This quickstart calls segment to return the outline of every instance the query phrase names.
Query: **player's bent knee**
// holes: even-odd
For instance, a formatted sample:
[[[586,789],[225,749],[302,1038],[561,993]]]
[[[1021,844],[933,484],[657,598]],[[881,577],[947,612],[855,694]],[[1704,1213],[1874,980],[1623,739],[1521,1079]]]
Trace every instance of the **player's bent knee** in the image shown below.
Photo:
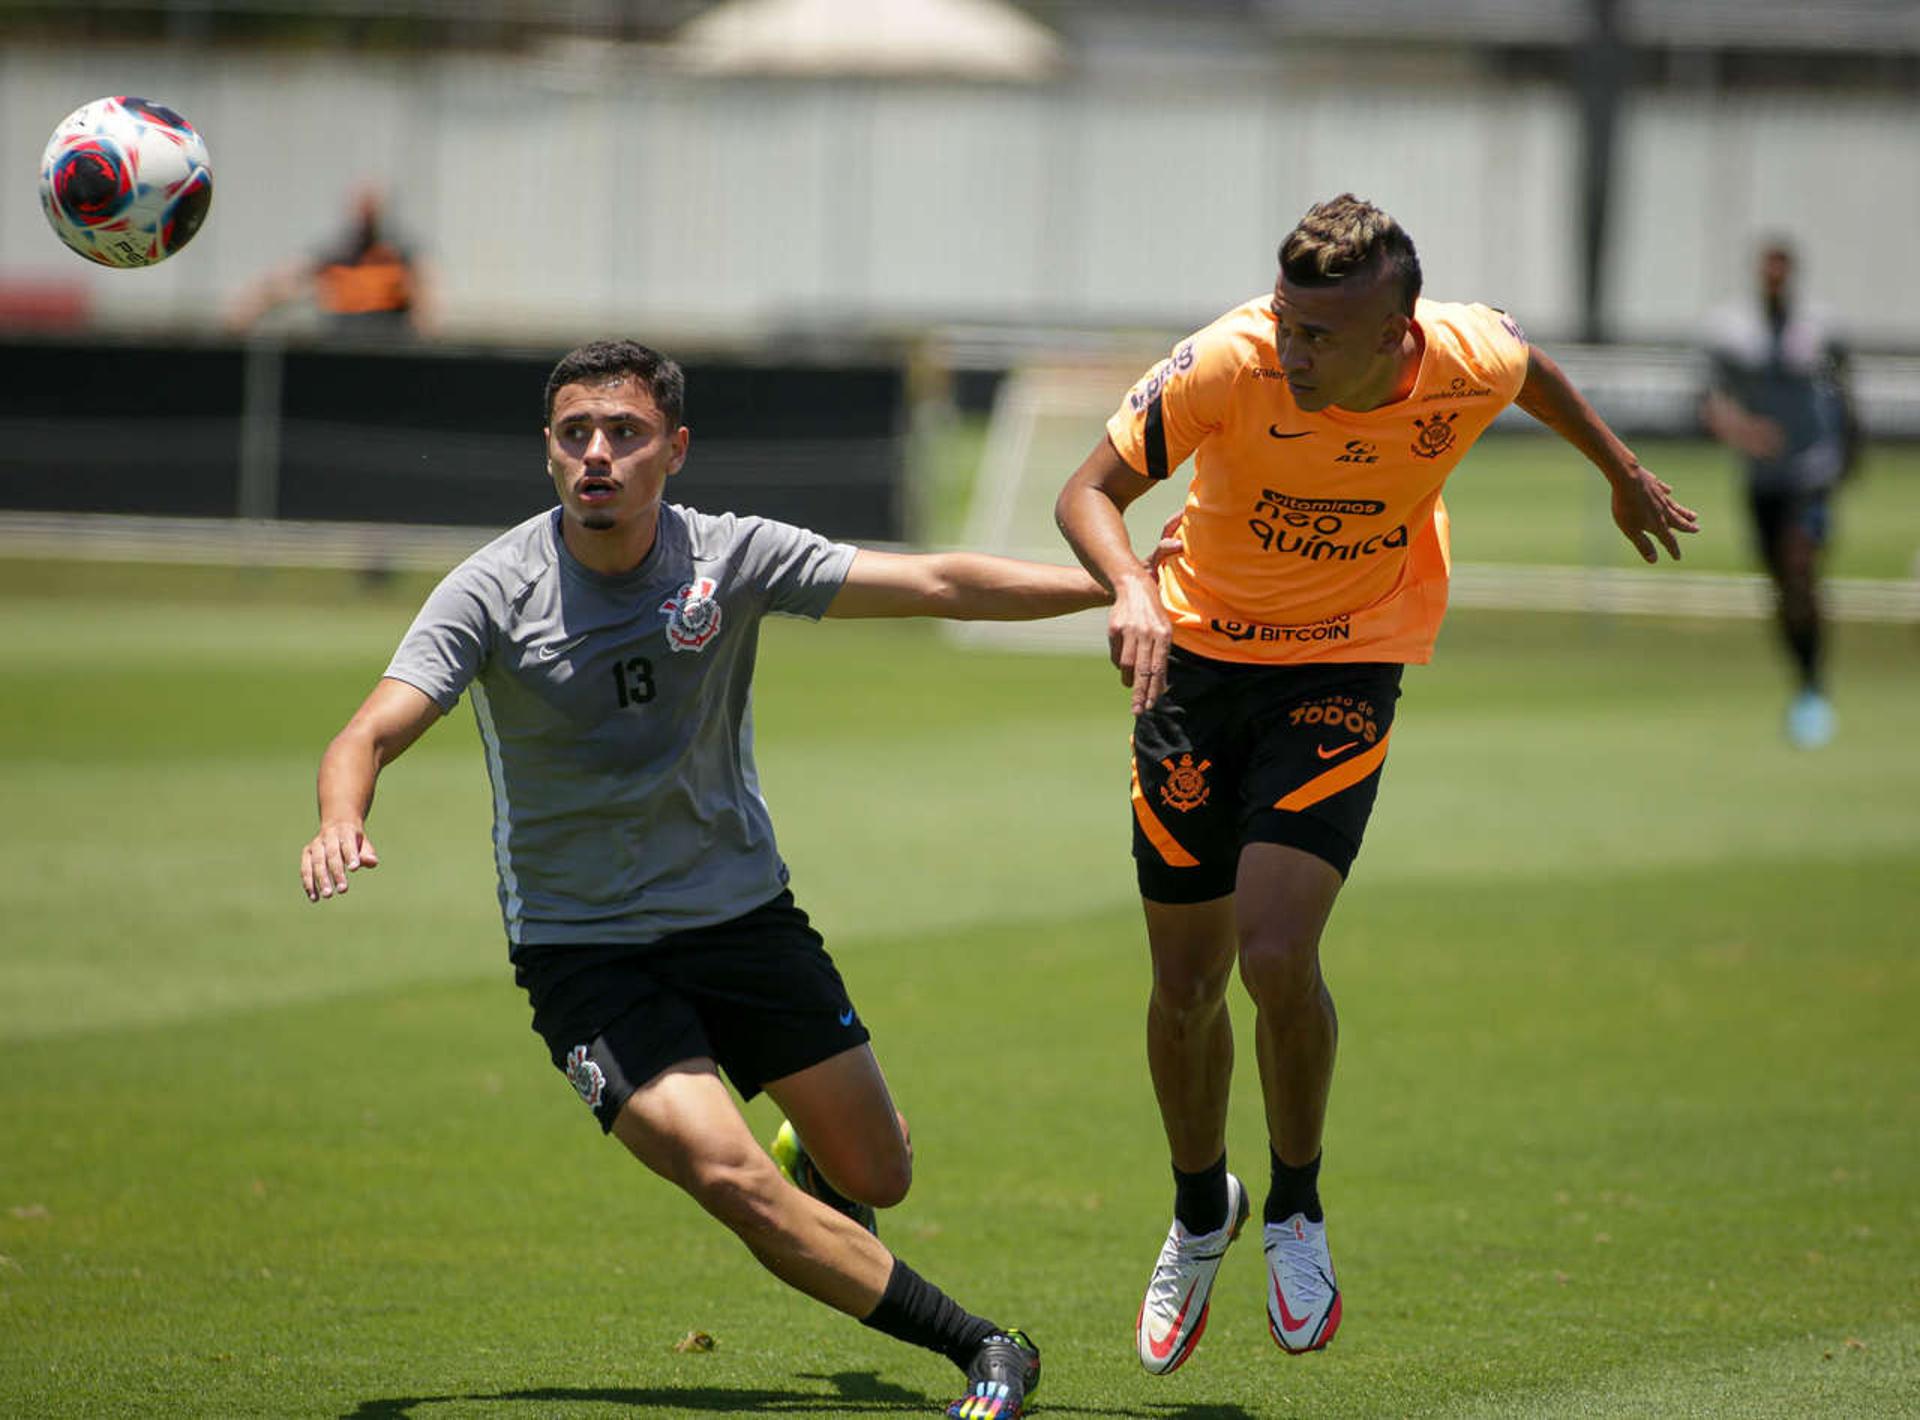
[[[836,1190],[850,1199],[879,1208],[893,1207],[905,1199],[913,1181],[912,1153],[903,1137],[896,1145],[868,1148],[851,1157],[837,1157],[829,1161],[816,1155],[815,1162]]]
[[[900,1130],[900,1146],[887,1159],[887,1178],[879,1196],[865,1200],[877,1207],[892,1207],[903,1201],[911,1189],[913,1181],[913,1152],[910,1128],[904,1114],[895,1111]]]
[[[877,1208],[894,1207],[906,1198],[912,1183],[911,1157],[902,1149],[890,1157],[871,1161],[864,1170],[859,1187],[848,1195]]]

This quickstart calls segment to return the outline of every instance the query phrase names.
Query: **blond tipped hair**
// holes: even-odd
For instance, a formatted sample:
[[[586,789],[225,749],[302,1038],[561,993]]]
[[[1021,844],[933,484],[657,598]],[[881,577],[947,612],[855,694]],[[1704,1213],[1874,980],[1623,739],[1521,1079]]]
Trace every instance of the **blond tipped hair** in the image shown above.
[[[1278,253],[1281,272],[1289,283],[1307,287],[1325,286],[1377,276],[1395,282],[1402,313],[1411,316],[1423,282],[1419,262],[1412,240],[1389,214],[1349,192],[1312,206],[1281,244]]]

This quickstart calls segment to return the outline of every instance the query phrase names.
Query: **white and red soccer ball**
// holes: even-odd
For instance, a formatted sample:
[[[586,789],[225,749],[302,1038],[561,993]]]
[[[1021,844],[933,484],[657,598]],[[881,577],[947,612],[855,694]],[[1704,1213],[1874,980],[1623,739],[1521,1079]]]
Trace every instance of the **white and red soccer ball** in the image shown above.
[[[151,266],[185,247],[202,225],[212,200],[212,178],[206,145],[188,121],[166,106],[139,97],[111,96],[98,99],[75,111],[55,129],[42,158],[39,193],[48,220],[61,241],[82,256],[101,265],[124,268]]]

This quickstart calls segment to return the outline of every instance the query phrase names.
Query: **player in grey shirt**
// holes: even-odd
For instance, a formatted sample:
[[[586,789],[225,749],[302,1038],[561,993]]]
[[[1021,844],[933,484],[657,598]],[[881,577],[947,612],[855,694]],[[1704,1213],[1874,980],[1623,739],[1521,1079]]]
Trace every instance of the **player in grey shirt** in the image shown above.
[[[560,506],[516,527],[458,566],[431,594],[379,683],[326,751],[318,771],[319,830],[301,853],[301,885],[315,903],[347,891],[349,874],[379,861],[364,829],[378,774],[467,693],[473,701],[493,789],[499,894],[512,959],[552,1058],[606,1129],[649,1167],[685,1189],[785,1282],[883,1332],[948,1355],[968,1376],[948,1415],[1013,1420],[1039,1380],[1039,1352],[1025,1336],[968,1313],[894,1257],[872,1231],[872,1207],[897,1203],[911,1183],[911,1149],[865,1030],[818,935],[793,903],[752,758],[751,682],[759,622],[766,615],[1025,619],[1104,604],[1109,593],[1083,571],[973,554],[896,555],[860,550],[763,518],[706,515],[662,502],[665,483],[687,458],[683,376],[673,361],[632,342],[597,342],[566,355],[547,382],[547,458]],[[759,1147],[721,1078],[722,1070],[745,1098],[764,1088],[788,1115],[772,1157]]]
[[[673,932],[732,919],[778,895],[786,880],[752,758],[751,684],[760,618],[770,611],[817,618],[827,611],[846,579],[856,551],[798,528],[753,517],[713,516],[663,503],[652,551],[630,572],[599,573],[567,550],[559,508],[537,515],[473,555],[432,592],[385,673],[424,692],[444,714],[466,690],[471,696],[493,785],[499,896],[511,945],[649,943]]]
[[[1760,247],[1757,299],[1716,313],[1707,340],[1712,379],[1701,408],[1709,432],[1744,457],[1748,498],[1757,548],[1775,587],[1779,628],[1798,675],[1798,690],[1787,711],[1786,732],[1795,744],[1808,749],[1824,744],[1833,734],[1834,718],[1822,680],[1824,637],[1818,590],[1819,559],[1829,531],[1829,494],[1855,466],[1859,436],[1846,381],[1846,354],[1822,310],[1798,299],[1793,287],[1795,256],[1790,246],[1777,238]]]

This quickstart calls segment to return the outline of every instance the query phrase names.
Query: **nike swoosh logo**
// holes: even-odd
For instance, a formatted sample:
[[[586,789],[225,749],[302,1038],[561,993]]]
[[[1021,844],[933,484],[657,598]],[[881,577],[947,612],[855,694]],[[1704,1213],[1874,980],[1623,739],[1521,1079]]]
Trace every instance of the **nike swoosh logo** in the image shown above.
[[[839,1024],[844,1027],[852,1024],[855,1017],[855,1012],[851,1007],[839,1013]]]
[[[1324,760],[1333,758],[1357,746],[1360,741],[1354,740],[1332,748],[1321,745],[1316,745],[1316,754]]]
[[[1308,1324],[1307,1319],[1294,1317],[1285,1300],[1284,1295],[1276,1278],[1273,1287],[1274,1296],[1276,1300],[1283,1329],[1290,1332],[1300,1330]]]
[[[1191,1304],[1194,1292],[1198,1285],[1197,1280],[1190,1288],[1179,1311],[1163,1337],[1155,1339],[1150,1330],[1148,1337],[1148,1347],[1150,1353],[1156,1361],[1165,1359],[1171,1351],[1176,1339],[1181,1333],[1185,1316]]]
[[[1294,439],[1308,436],[1312,431],[1281,432],[1276,424],[1270,426],[1268,432],[1271,437],[1278,439]]]
[[[537,654],[542,660],[551,660],[578,647],[587,639],[585,633],[560,643],[539,646]]]

